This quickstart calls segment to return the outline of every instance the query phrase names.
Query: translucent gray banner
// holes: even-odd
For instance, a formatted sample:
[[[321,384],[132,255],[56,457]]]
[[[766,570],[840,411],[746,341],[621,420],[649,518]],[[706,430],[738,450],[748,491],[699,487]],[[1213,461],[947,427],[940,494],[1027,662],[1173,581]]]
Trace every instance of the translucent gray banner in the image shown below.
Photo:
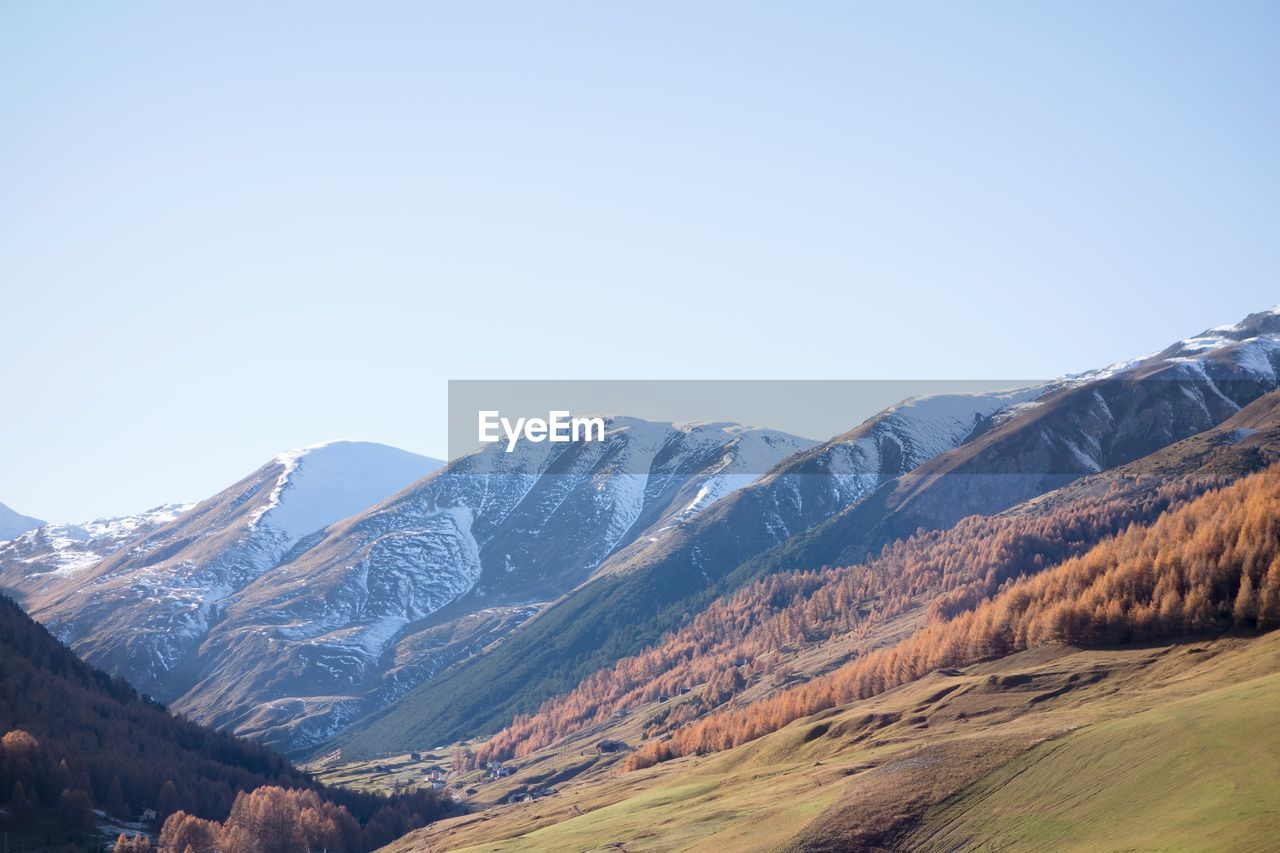
[[[789,448],[800,451],[850,432],[878,416],[887,423],[882,436],[918,446],[906,448],[916,455],[931,455],[966,438],[967,434],[1034,403],[1052,384],[1041,380],[455,380],[449,382],[449,460],[468,458],[469,471],[516,473],[521,458],[540,470],[569,448],[592,451],[597,467],[602,460],[613,464],[613,473],[651,474],[661,448],[644,453],[620,451],[659,441],[684,446],[686,458],[708,464],[691,449],[704,446],[706,454],[720,452],[731,443],[735,449],[734,474],[751,478],[767,472]],[[760,444],[756,451],[742,445]]]

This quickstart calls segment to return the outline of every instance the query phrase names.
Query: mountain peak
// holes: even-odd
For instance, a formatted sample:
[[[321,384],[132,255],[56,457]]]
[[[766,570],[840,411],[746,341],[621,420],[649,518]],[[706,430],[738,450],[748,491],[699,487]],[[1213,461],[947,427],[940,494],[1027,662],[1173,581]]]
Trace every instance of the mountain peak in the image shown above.
[[[1269,309],[1249,314],[1242,320],[1236,323],[1223,325],[1211,328],[1188,340],[1209,339],[1228,339],[1238,341],[1260,336],[1280,334],[1280,304]]]
[[[42,520],[20,514],[0,502],[0,542],[10,540],[26,532],[42,526],[46,523]]]
[[[1178,341],[1160,351],[1149,353],[1101,368],[1063,377],[1066,382],[1083,383],[1173,363],[1195,362],[1210,357],[1225,357],[1242,365],[1258,369],[1265,374],[1271,374],[1270,353],[1280,348],[1280,304],[1269,309],[1249,314],[1239,322],[1212,327],[1198,334]]]
[[[254,524],[264,524],[287,534],[290,540],[296,540],[337,520],[366,508],[440,467],[441,461],[379,443],[347,440],[334,440],[288,451],[277,456],[268,464],[281,467],[267,502],[254,517]]]

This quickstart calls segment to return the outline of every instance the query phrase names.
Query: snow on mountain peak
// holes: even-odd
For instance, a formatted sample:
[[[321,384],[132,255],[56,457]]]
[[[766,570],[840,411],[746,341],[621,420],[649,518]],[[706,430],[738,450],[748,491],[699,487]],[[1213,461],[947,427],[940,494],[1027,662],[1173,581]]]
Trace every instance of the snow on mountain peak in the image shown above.
[[[39,527],[45,523],[38,519],[20,514],[0,502],[0,542],[10,540],[26,532]]]
[[[1280,350],[1280,305],[1251,314],[1236,323],[1217,326],[1181,340],[1162,350],[1119,362],[1104,368],[1066,376],[1062,380],[1076,385],[1138,370],[1159,363],[1196,365],[1208,358],[1221,358],[1233,363],[1246,372],[1271,375],[1271,355]]]
[[[175,519],[194,504],[165,504],[134,515],[113,517],[103,517],[80,523],[47,523],[21,534],[0,548],[0,579],[13,588],[28,590],[53,579],[70,577],[94,565],[136,536],[152,531]]]
[[[1202,336],[1214,333],[1223,333],[1228,334],[1241,332],[1253,321],[1259,321],[1269,317],[1280,316],[1280,304],[1267,309],[1250,315],[1243,320],[1233,324],[1226,324],[1214,327],[1206,331]]]
[[[292,542],[376,503],[440,467],[441,461],[377,443],[354,441],[332,441],[284,452],[268,464],[281,467],[267,502],[253,517],[254,526],[265,525],[284,533]]]

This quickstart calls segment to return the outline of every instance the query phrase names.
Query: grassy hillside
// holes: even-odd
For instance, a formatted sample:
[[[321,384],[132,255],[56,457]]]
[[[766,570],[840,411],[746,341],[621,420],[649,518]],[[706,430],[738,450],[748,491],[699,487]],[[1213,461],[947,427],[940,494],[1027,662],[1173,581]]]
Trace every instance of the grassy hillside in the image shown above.
[[[1263,850],[1275,843],[1280,816],[1280,674],[1272,674],[1087,728],[1041,746],[986,777],[925,818],[923,827],[909,838],[908,846],[918,850],[991,849],[1046,849],[1087,851],[1105,849]]]
[[[635,738],[638,720],[619,720],[528,758],[513,777],[484,785],[474,799],[478,811],[432,825],[386,848],[397,853],[427,849],[482,851],[623,849],[629,851],[732,849],[743,850],[953,849],[963,840],[985,849],[1062,849],[1068,838],[1080,841],[1077,849],[1264,849],[1258,843],[1280,832],[1280,787],[1277,773],[1280,703],[1280,633],[1142,647],[1084,650],[1054,645],[959,670],[937,673],[879,696],[796,721],[778,732],[716,755],[684,758],[641,771],[618,774],[618,758],[595,756],[592,769],[559,786],[558,793],[527,803],[503,806],[499,801],[531,780],[582,761],[600,737]]]

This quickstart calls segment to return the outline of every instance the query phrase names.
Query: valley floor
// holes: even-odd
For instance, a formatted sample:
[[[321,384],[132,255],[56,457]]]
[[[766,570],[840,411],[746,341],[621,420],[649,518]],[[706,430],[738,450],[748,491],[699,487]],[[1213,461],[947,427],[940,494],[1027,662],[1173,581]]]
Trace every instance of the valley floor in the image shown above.
[[[604,737],[635,744],[650,706],[519,761],[512,776],[485,783],[476,775],[451,781],[459,791],[472,790],[465,815],[443,820],[393,843],[386,851],[753,850],[1263,850],[1280,836],[1280,632],[1259,636],[1235,635],[1156,646],[1094,649],[1048,646],[959,670],[944,670],[876,697],[802,719],[766,737],[711,756],[682,758],[641,771],[621,773],[622,755],[598,755],[594,747]],[[556,790],[529,802],[505,804],[512,794]],[[352,777],[352,767],[329,772]]]

